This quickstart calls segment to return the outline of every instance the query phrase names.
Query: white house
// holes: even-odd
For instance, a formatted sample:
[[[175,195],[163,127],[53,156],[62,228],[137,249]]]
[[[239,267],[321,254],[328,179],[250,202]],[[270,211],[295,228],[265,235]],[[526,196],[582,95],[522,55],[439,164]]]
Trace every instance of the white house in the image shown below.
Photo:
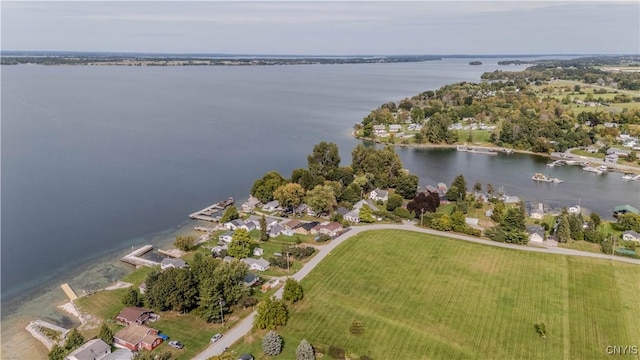
[[[270,263],[266,260],[262,258],[258,259],[246,258],[241,260],[246,263],[249,267],[250,270],[260,271],[264,271],[268,269],[270,267]]]
[[[538,225],[530,225],[526,227],[527,232],[529,235],[529,242],[534,243],[542,243],[544,240],[544,228]]]
[[[160,266],[161,264],[161,269],[164,270],[170,268],[182,268],[188,265],[182,260],[181,259],[165,258],[161,261]]]
[[[237,229],[242,227],[246,225],[242,219],[236,219],[229,222],[227,222],[223,225],[226,229],[231,230],[237,230]]]
[[[262,208],[264,211],[271,212],[278,210],[280,205],[278,201],[276,200],[274,200],[265,204],[264,204]]]
[[[251,231],[257,228],[256,224],[252,221],[247,221],[249,222],[244,222],[244,226],[243,224],[240,228],[244,229],[248,231]]]
[[[231,243],[233,239],[234,232],[232,231],[227,231],[219,236],[219,240],[229,243]]]
[[[625,231],[622,236],[623,240],[628,241],[640,242],[640,234],[632,230],[627,230],[629,231]]]
[[[356,210],[360,210],[364,205],[370,206],[368,207],[373,211],[377,211],[379,210],[375,204],[373,204],[371,200],[360,200],[354,205],[354,209]]]
[[[348,212],[344,215],[343,216],[344,219],[353,223],[359,223],[360,220],[359,215],[359,210],[356,209]]]
[[[256,256],[262,256],[264,252],[264,250],[263,249],[259,247],[255,247],[253,250],[253,255]]]
[[[382,190],[378,188],[377,188],[373,190],[372,190],[369,196],[370,199],[376,201],[387,201],[388,199],[388,191],[386,190]]]
[[[390,125],[389,126],[389,132],[397,132],[401,130],[401,125],[399,124],[392,124]]]

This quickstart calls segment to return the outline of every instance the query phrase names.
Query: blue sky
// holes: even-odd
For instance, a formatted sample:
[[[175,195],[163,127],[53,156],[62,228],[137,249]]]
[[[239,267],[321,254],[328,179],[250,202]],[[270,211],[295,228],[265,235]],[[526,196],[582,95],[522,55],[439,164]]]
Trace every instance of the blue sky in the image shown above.
[[[567,2],[545,1],[524,2],[514,1],[482,1],[350,2],[334,1],[322,2],[300,1],[293,2],[249,1],[222,2],[114,1],[110,2],[88,1],[63,2],[1,1],[1,50],[42,50],[195,53],[348,55],[353,54],[588,54],[636,54],[640,52],[640,1],[571,1]]]

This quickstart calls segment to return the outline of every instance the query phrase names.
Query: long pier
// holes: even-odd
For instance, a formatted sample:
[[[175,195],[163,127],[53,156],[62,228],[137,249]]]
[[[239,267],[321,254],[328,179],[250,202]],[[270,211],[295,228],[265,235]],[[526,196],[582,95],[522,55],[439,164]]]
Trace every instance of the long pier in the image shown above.
[[[456,148],[457,151],[474,153],[492,155],[496,155],[499,153],[511,154],[514,152],[512,149],[500,148],[477,146],[461,145],[457,145]]]
[[[233,197],[231,197],[226,200],[216,203],[201,210],[195,212],[189,215],[191,219],[207,221],[214,222],[218,222],[221,217],[215,217],[212,215],[220,210],[223,210],[234,203]]]
[[[131,264],[135,266],[143,266],[152,267],[160,265],[160,263],[150,260],[139,257],[147,253],[153,249],[153,245],[146,245],[142,247],[135,250],[121,258],[121,261]]]

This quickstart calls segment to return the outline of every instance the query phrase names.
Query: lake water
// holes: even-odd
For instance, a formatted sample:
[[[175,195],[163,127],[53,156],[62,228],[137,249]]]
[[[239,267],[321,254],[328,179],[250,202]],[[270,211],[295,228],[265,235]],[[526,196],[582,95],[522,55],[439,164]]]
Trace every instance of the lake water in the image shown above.
[[[481,59],[483,66],[468,66],[469,59],[448,59],[434,62],[389,64],[229,67],[135,67],[7,66],[2,68],[2,194],[1,261],[3,338],[7,339],[8,318],[40,316],[63,322],[69,320],[51,309],[64,299],[58,285],[67,281],[76,289],[95,289],[122,276],[129,268],[117,261],[130,247],[146,243],[167,244],[177,234],[193,227],[186,214],[228,197],[246,198],[253,181],[271,169],[288,176],[294,168],[306,166],[306,156],[320,140],[338,143],[344,165],[350,163],[350,150],[359,142],[350,136],[351,127],[383,102],[394,101],[453,82],[479,80],[480,73],[497,69],[497,59]],[[470,184],[478,180],[529,200],[568,199],[607,216],[613,206],[626,202],[640,207],[640,183],[624,183],[618,174],[593,176],[571,167],[554,168],[552,175],[566,180],[563,184],[535,184],[529,179],[535,171],[547,172],[544,158],[529,155],[491,156],[445,150],[397,149],[406,167],[419,176],[421,185],[449,182],[461,172]]]

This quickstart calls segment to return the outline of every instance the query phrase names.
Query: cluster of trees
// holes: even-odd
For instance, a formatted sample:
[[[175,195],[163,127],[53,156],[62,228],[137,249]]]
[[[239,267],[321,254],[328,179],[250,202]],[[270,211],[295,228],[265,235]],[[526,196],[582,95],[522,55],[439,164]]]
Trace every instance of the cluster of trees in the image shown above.
[[[337,145],[333,143],[322,142],[314,146],[312,153],[307,158],[308,167],[293,170],[290,180],[286,179],[276,172],[270,172],[254,182],[250,193],[264,203],[273,200],[277,200],[281,206],[290,210],[305,202],[316,214],[327,214],[341,205],[348,207],[360,200],[365,193],[377,187],[382,188],[395,188],[397,194],[404,198],[409,199],[414,197],[417,191],[418,177],[409,173],[404,169],[401,161],[393,147],[378,149],[360,144],[352,150],[352,166],[341,167],[339,153]]]
[[[243,279],[247,272],[247,268],[244,263],[237,261],[228,263],[197,253],[190,265],[190,269],[183,268],[177,269],[172,268],[162,271],[155,269],[146,277],[147,292],[143,297],[133,288],[126,294],[124,299],[131,299],[130,305],[137,299],[138,306],[142,303],[149,307],[159,311],[172,310],[184,313],[192,311],[208,322],[221,321],[222,313],[229,313],[232,306],[238,304],[251,297],[251,289],[244,286]]]
[[[289,312],[285,303],[281,300],[272,297],[268,298],[258,305],[257,312],[254,322],[254,326],[259,329],[263,329],[276,330],[278,326],[284,326],[288,322],[289,316]]]
[[[493,241],[510,243],[522,245],[526,245],[529,241],[528,234],[524,231],[526,230],[525,221],[526,217],[525,213],[524,204],[521,203],[517,206],[506,209],[502,202],[498,202],[494,208],[492,216],[492,219],[498,223],[498,225],[489,229],[484,233]]]
[[[624,231],[628,230],[632,230],[640,233],[640,215],[632,213],[625,213],[627,214],[622,214],[618,216],[618,220],[615,226],[620,230]]]
[[[66,356],[69,353],[81,346],[85,341],[84,337],[78,332],[76,328],[73,328],[68,334],[65,342],[62,346],[57,344],[53,346],[48,355],[49,360],[63,360]]]
[[[304,295],[304,291],[302,287],[296,280],[292,278],[288,278],[285,283],[283,294],[283,299],[292,303],[296,302],[303,299]]]

